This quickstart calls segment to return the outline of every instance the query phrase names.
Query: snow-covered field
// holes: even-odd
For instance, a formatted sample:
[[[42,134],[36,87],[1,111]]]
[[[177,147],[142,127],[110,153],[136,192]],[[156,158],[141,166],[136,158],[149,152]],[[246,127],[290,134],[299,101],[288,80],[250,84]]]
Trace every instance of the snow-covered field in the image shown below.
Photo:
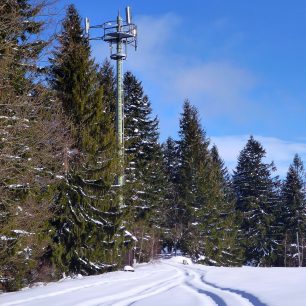
[[[145,306],[180,305],[195,306],[200,305],[213,306],[262,306],[266,305],[285,306],[306,306],[306,268],[253,268],[249,267],[237,268],[220,268],[197,265],[182,265],[183,257],[178,257],[149,264],[136,265],[135,272],[116,272],[105,274],[99,276],[81,277],[74,279],[64,279],[58,282],[43,285],[13,293],[0,294],[0,305],[4,306],[13,305],[49,306],[72,305],[76,306],[107,305],[117,306],[122,305]]]

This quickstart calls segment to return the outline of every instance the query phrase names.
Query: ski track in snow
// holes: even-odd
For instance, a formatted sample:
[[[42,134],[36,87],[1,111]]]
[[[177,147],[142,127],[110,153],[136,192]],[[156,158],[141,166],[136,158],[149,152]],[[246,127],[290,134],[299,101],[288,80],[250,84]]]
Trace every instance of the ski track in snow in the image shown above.
[[[56,289],[52,292],[44,294],[35,295],[28,298],[20,299],[11,302],[5,303],[4,304],[0,303],[1,306],[25,305],[34,305],[33,302],[36,305],[47,305],[47,303],[45,304],[41,304],[40,300],[48,299],[53,297],[57,297],[62,298],[59,296],[65,295],[69,293],[78,292],[79,295],[80,293],[80,299],[81,297],[80,290],[84,290],[89,288],[98,287],[109,284],[109,283],[114,284],[118,283],[116,282],[126,281],[128,280],[126,279],[114,279],[110,280],[106,279],[102,281],[97,281],[91,284],[77,286],[69,287],[66,289],[60,290],[56,290]],[[128,281],[138,280],[140,278],[138,277],[129,277]],[[147,276],[151,276],[155,273],[154,272],[152,273],[148,273]],[[22,291],[26,293],[29,291],[27,290],[26,291]],[[35,288],[31,289],[28,290],[35,290]],[[3,296],[7,295],[9,294],[3,294],[5,295]],[[144,275],[141,276],[144,277]],[[75,304],[70,304],[73,305]],[[85,304],[88,305],[90,304]]]
[[[180,275],[177,274],[165,280],[155,282],[142,285],[143,286],[137,286],[136,288],[126,291],[112,295],[107,296],[76,304],[76,306],[86,306],[105,305],[120,306],[127,305],[131,305],[134,301],[143,299],[144,298],[161,293],[161,292],[166,291],[176,286],[176,278]]]
[[[122,306],[179,305],[190,305],[195,306],[199,305],[212,306],[267,306],[259,298],[248,292],[231,288],[226,288],[218,286],[205,280],[205,275],[207,269],[191,265],[184,265],[170,261],[163,261],[162,264],[139,266],[134,275],[130,272],[117,272],[95,278],[85,278],[78,280],[71,280],[55,283],[48,284],[47,286],[30,289],[14,293],[0,295],[0,304],[3,306],[24,305],[55,306],[66,305],[85,306],[99,306],[103,305]]]
[[[186,277],[185,281],[188,286],[199,293],[204,294],[211,298],[216,305],[221,306],[268,306],[263,303],[255,296],[247,292],[233,289],[231,288],[224,288],[208,282],[205,279],[205,273],[202,269],[198,269],[191,266],[187,268],[180,268],[186,271],[185,272]]]

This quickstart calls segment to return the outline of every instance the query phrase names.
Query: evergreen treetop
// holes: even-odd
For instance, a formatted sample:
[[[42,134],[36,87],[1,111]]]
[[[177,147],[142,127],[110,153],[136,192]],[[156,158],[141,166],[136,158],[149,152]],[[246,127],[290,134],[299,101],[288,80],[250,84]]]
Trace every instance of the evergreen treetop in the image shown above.
[[[240,153],[237,166],[234,172],[233,181],[237,199],[236,208],[242,215],[242,221],[241,228],[245,237],[246,259],[247,263],[258,265],[270,265],[275,258],[274,249],[276,248],[274,235],[275,227],[275,217],[274,213],[279,201],[277,192],[278,178],[272,178],[272,173],[276,170],[273,163],[267,164],[263,160],[267,154],[261,144],[251,136],[243,150]]]
[[[94,62],[90,57],[91,53],[89,42],[85,36],[84,31],[81,26],[81,19],[74,5],[70,5],[67,10],[67,15],[63,23],[62,31],[58,38],[59,45],[54,52],[54,57],[51,59],[50,80],[52,87],[57,93],[58,97],[62,101],[65,112],[77,125],[81,125],[87,119],[92,106],[90,102],[97,88],[97,67]]]

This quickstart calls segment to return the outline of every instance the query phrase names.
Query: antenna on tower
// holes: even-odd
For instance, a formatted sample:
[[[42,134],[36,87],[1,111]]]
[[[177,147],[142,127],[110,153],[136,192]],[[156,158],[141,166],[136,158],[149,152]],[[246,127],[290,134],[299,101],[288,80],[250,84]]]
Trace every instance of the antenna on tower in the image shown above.
[[[89,18],[86,17],[85,20],[85,32],[88,36],[89,32],[90,24]]]
[[[127,24],[131,24],[131,18],[132,20],[131,15],[131,10],[129,6],[127,6],[126,9],[126,22]]]

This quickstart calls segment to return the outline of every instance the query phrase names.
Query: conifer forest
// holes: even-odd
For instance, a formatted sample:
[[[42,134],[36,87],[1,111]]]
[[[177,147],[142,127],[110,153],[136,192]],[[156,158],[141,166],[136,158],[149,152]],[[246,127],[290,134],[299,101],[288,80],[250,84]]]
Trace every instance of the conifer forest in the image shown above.
[[[101,64],[93,59],[90,42],[84,34],[83,19],[73,5],[68,6],[60,27],[55,35],[42,35],[50,17],[44,15],[46,1],[5,0],[0,2],[0,291],[13,291],[35,282],[57,280],[64,274],[92,275],[117,270],[134,262],[148,262],[162,252],[184,253],[198,263],[217,266],[236,266],[289,267],[306,266],[306,180],[303,162],[297,152],[284,179],[276,175],[277,165],[266,162],[266,149],[251,135],[240,153],[233,173],[227,169],[216,147],[210,140],[202,126],[198,109],[188,100],[177,102],[182,104],[177,140],[170,137],[163,143],[159,143],[159,122],[140,80],[130,70],[124,73],[125,164],[121,165],[119,161],[115,124],[116,94],[115,70],[112,62],[107,59]],[[124,166],[124,185],[121,191],[114,182]],[[122,194],[125,202],[120,204]]]

